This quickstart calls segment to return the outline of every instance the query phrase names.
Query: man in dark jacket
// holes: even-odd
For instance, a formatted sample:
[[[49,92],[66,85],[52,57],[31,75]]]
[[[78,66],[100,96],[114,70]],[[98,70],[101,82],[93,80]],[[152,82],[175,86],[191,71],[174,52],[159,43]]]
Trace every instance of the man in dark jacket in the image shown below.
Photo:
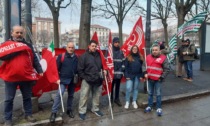
[[[77,69],[78,59],[76,55],[74,54],[75,46],[74,48],[74,43],[70,42],[69,42],[66,47],[66,52],[62,54],[58,55],[57,62],[57,66],[59,74],[60,79],[58,82],[58,84],[60,84],[61,91],[62,95],[64,94],[66,86],[68,91],[67,108],[67,114],[70,118],[74,118],[73,110],[72,108],[72,104],[74,92],[75,86],[73,82],[74,77],[77,73]],[[59,89],[55,98],[54,103],[52,107],[52,113],[50,118],[50,122],[55,122],[56,117],[56,113],[57,113],[61,103],[60,94]]]
[[[185,80],[191,82],[193,81],[193,68],[192,64],[195,59],[194,58],[195,50],[195,46],[194,44],[190,44],[190,40],[188,39],[187,38],[184,42],[184,49],[183,47],[180,51],[183,56],[183,62],[187,76],[188,77],[182,78]]]
[[[99,98],[101,94],[102,82],[102,78],[103,72],[104,72],[105,75],[106,73],[105,71],[102,71],[103,68],[100,55],[98,51],[96,51],[97,43],[96,41],[92,40],[91,40],[89,44],[88,49],[79,59],[78,66],[78,71],[79,77],[83,78],[82,79],[81,90],[80,94],[79,107],[79,117],[83,120],[85,120],[87,108],[87,101],[89,97],[90,91],[92,95],[92,112],[96,114],[98,116],[103,116],[103,114],[99,109]]]
[[[5,105],[4,112],[5,126],[11,126],[12,124],[12,118],[13,102],[16,92],[17,87],[19,86],[21,92],[23,97],[23,105],[25,113],[25,119],[30,122],[34,122],[37,120],[32,117],[32,104],[31,100],[32,92],[32,86],[34,85],[35,81],[24,81],[20,80],[16,82],[11,82],[5,81]],[[41,76],[43,76],[43,72],[38,60],[36,56],[33,48],[31,44],[26,42],[24,38],[23,37],[24,28],[20,26],[15,26],[12,28],[11,37],[11,41],[20,42],[27,45],[27,46],[31,48],[33,56],[33,66],[37,72]],[[21,53],[17,52],[16,53],[12,53],[0,59],[6,61],[12,59],[14,59]],[[15,70],[16,65],[12,66]]]
[[[120,38],[117,37],[113,38],[113,55],[114,71],[114,76],[112,84],[111,99],[112,103],[113,101],[114,98],[114,101],[118,106],[122,106],[122,105],[119,98],[120,86],[121,79],[123,76],[123,71],[125,67],[124,64],[125,59],[122,51],[120,50],[119,39]],[[113,95],[115,92],[115,99],[114,97],[113,99]],[[115,90],[114,92],[114,88],[115,86]]]

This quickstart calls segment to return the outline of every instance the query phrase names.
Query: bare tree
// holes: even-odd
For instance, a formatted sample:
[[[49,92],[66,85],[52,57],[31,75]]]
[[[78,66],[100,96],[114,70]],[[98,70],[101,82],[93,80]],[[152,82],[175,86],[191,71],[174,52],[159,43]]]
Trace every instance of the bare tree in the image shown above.
[[[64,5],[61,4],[65,1],[63,0],[43,0],[48,6],[52,14],[53,18],[53,22],[54,34],[54,38],[55,48],[58,48],[59,46],[59,32],[58,25],[59,21],[58,20],[59,16],[59,12],[61,8],[66,8],[70,5],[72,0],[68,0],[68,2]]]
[[[192,17],[196,15],[201,12],[205,12],[205,10],[208,14],[209,16],[210,14],[210,0],[198,0],[200,1],[197,0],[193,7],[191,8],[194,8],[190,10],[190,13],[188,13],[188,17]],[[210,18],[210,17],[206,17],[208,18],[205,20],[209,20]]]
[[[80,21],[79,36],[79,48],[83,49],[87,48],[88,43],[90,40],[90,32],[91,16],[91,10],[92,0],[81,0],[81,10]]]
[[[125,18],[125,17],[129,11],[133,6],[136,2],[138,0],[115,0],[117,1],[109,0],[104,0],[104,4],[100,4],[96,3],[95,7],[94,5],[94,10],[99,13],[98,16],[100,16],[104,17],[108,19],[113,17],[115,18],[118,25],[119,33],[120,42],[122,45],[123,41],[122,43],[123,40],[122,37],[123,29],[122,31],[123,22]]]
[[[178,21],[178,25],[177,25],[178,27],[182,25],[184,23],[185,19],[185,17],[191,9],[192,7],[196,2],[196,0],[185,0],[185,3],[184,0],[175,0],[176,11],[177,13]],[[180,41],[181,40],[177,39],[179,41],[178,44],[179,45],[180,45]]]

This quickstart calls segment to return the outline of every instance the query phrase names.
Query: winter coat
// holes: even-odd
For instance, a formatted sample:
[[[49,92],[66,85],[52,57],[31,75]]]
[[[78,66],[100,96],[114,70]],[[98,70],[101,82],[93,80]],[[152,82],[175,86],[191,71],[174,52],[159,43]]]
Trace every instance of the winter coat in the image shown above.
[[[140,56],[139,55],[135,55],[134,57],[133,55],[134,61],[128,61],[128,58],[125,59],[125,77],[128,78],[133,79],[137,76],[138,78],[142,77],[143,79],[143,71],[142,73],[143,69],[142,71],[143,62],[144,61],[140,60]]]
[[[71,55],[67,52],[65,52],[63,62],[62,60],[62,56],[63,54],[58,55],[57,59],[56,63],[57,61],[57,66],[59,73],[60,80],[62,84],[70,84],[70,83],[73,78],[76,73],[77,75],[77,69],[78,59],[76,55],[74,54]]]
[[[97,51],[93,53],[88,51],[87,50],[84,54],[79,57],[78,66],[77,68],[79,76],[80,77],[83,79],[85,79],[88,84],[91,85],[98,86],[102,85],[102,77],[101,79],[100,74],[102,70],[102,65],[101,58],[99,52],[97,52]]]
[[[117,50],[113,48],[113,57],[114,71],[114,79],[121,79],[122,78],[125,67],[124,64],[125,59],[123,53],[120,49],[118,50]]]
[[[26,42],[24,38],[23,41],[20,41],[25,44],[29,47],[31,48],[33,56],[33,66],[37,72],[38,73],[43,73],[43,71],[38,59],[36,55],[33,47],[31,43]],[[21,52],[17,52],[10,54],[1,58],[1,60],[8,60],[13,58],[19,54]],[[12,36],[10,40],[13,41]]]

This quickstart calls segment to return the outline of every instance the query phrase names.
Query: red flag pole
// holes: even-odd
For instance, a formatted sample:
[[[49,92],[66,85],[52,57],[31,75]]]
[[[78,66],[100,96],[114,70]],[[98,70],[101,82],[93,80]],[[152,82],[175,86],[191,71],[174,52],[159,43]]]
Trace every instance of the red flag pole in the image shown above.
[[[109,89],[107,79],[106,75],[105,77],[105,81],[108,94],[109,106],[110,106],[112,121],[114,119],[113,116],[112,106],[111,103]]]

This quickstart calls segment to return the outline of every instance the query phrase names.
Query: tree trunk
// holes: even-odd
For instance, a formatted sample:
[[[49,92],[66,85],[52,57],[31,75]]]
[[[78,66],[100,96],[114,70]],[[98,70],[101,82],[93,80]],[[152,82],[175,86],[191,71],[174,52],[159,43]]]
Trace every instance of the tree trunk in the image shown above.
[[[166,45],[168,45],[168,33],[167,26],[168,28],[167,20],[162,20],[162,22],[164,29],[164,33]]]
[[[122,28],[123,22],[120,22],[119,20],[118,24],[119,36],[120,41],[120,45],[123,45],[123,32]]]
[[[54,13],[53,16],[53,20],[54,34],[54,44],[55,48],[59,48],[59,32],[58,28],[59,22],[58,24],[59,13]]]
[[[91,16],[91,10],[92,0],[82,0],[81,3],[81,10],[80,21],[79,36],[79,48],[82,49],[86,49],[90,40],[90,32]]]

